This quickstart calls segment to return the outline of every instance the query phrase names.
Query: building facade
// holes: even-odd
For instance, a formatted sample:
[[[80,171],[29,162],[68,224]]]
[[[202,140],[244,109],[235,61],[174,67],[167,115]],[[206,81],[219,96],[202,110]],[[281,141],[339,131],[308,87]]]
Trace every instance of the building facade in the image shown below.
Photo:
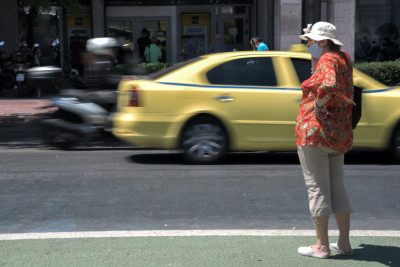
[[[156,36],[162,49],[165,62],[178,62],[182,60],[179,54],[183,46],[182,36],[190,35],[195,43],[198,55],[205,54],[217,33],[221,35],[228,50],[250,50],[249,39],[259,35],[272,50],[288,50],[291,45],[301,43],[299,36],[308,23],[314,23],[318,21],[329,21],[337,26],[339,40],[343,42],[343,50],[347,51],[355,61],[376,61],[387,60],[398,57],[400,17],[400,0],[219,0],[143,0],[139,1],[125,0],[82,0],[83,6],[80,11],[71,12],[60,7],[55,7],[52,11],[40,12],[34,19],[30,18],[30,9],[21,5],[22,1],[13,0],[0,2],[0,40],[6,40],[6,49],[10,50],[25,42],[29,47],[34,42],[43,42],[43,40],[58,39],[61,45],[61,65],[67,70],[69,65],[69,46],[74,36],[79,38],[82,42],[89,38],[107,36],[115,37],[130,53],[134,57],[137,52],[137,39],[141,37],[142,28],[146,28],[152,36]]]

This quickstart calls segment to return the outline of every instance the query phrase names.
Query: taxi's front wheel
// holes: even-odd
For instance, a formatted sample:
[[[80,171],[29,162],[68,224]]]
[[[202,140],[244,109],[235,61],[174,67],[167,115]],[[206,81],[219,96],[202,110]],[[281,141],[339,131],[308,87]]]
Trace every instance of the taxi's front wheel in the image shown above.
[[[183,151],[184,160],[190,163],[199,164],[212,164],[221,160],[226,155],[228,144],[227,135],[222,125],[216,120],[210,118],[196,119],[184,128],[182,135],[181,144]]]

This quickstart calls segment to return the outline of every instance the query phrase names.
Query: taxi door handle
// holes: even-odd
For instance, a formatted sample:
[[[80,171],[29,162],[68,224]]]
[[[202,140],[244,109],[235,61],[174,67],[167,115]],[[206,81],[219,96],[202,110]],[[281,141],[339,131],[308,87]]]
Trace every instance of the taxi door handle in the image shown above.
[[[218,96],[213,97],[221,102],[224,102],[233,101],[234,99],[235,98],[225,95],[220,95]]]

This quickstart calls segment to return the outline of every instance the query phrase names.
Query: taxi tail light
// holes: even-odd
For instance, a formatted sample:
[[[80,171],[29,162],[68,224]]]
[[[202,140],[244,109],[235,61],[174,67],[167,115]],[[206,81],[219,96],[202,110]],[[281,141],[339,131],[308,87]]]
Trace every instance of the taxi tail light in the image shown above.
[[[140,105],[139,106],[138,90],[136,87],[132,87],[132,89],[130,91],[131,94],[129,102],[129,106],[134,107],[139,107]]]

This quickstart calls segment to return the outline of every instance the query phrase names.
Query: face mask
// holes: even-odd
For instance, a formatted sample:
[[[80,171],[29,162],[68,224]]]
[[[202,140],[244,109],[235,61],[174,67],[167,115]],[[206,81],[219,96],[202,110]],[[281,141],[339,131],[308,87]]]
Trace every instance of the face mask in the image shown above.
[[[323,48],[318,46],[318,43],[320,42],[318,42],[308,48],[309,51],[312,56],[312,57],[319,58],[322,56]]]

